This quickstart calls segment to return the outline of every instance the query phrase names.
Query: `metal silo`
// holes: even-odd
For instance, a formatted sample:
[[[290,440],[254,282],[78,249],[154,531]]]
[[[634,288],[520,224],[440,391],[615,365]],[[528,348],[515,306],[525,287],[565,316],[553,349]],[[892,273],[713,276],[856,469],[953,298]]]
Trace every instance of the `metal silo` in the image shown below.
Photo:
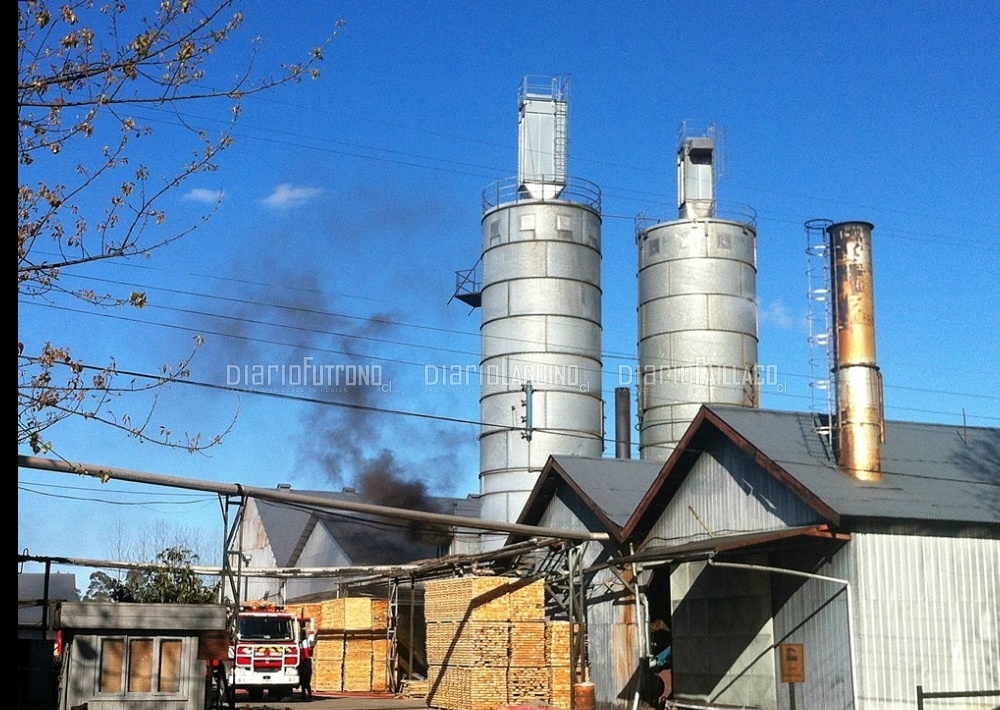
[[[481,314],[482,320],[480,479],[483,519],[516,521],[542,467],[551,454],[601,456],[603,448],[603,409],[601,397],[601,231],[600,190],[590,182],[569,179],[566,172],[568,83],[567,77],[525,78],[519,91],[519,156],[517,177],[491,184],[483,193]],[[500,544],[502,537],[485,543],[487,547]]]
[[[716,133],[710,129],[702,135],[688,135],[682,127],[677,153],[678,187],[678,218],[661,221],[643,214],[637,218],[638,276],[639,438],[640,456],[645,459],[666,459],[681,438],[701,405],[713,403],[753,407],[759,406],[758,345],[756,289],[756,229],[748,209],[732,219],[721,216],[715,194]]]

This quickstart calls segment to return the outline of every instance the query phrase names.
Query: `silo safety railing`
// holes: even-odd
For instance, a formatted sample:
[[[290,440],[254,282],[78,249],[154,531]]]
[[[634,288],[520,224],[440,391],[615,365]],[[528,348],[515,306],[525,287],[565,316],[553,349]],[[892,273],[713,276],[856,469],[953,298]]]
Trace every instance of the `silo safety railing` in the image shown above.
[[[525,98],[532,97],[550,99],[554,101],[567,102],[569,97],[569,75],[548,76],[538,75],[528,75],[523,78],[519,90],[519,97],[522,102]]]
[[[456,279],[455,290],[448,303],[452,300],[457,299],[475,308],[481,307],[482,283],[481,268],[482,256],[471,269],[455,271]]]
[[[757,214],[755,209],[749,205],[742,203],[713,200],[710,217],[687,217],[683,221],[716,220],[729,221],[748,225],[756,229]],[[665,204],[648,209],[635,217],[635,230],[638,235],[661,223],[677,221],[681,219],[678,215],[677,205]]]
[[[498,206],[517,202],[568,202],[588,206],[599,213],[601,209],[601,190],[595,183],[577,178],[573,179],[556,180],[544,176],[530,182],[531,188],[540,187],[531,194],[525,186],[520,184],[517,177],[505,178],[494,183],[484,189],[482,197],[483,212],[485,213]]]

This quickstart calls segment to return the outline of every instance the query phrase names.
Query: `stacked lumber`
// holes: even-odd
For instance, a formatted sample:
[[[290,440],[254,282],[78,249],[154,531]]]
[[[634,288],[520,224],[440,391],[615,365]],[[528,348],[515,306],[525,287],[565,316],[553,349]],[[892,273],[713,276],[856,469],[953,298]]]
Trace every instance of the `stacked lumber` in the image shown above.
[[[345,651],[345,640],[342,634],[321,629],[317,631],[316,644],[313,650],[313,672],[312,685],[314,689],[325,691],[342,691],[344,683],[343,675]]]
[[[313,660],[313,686],[316,690],[334,692],[385,692],[389,686],[387,662],[388,656],[388,603],[384,600],[357,597],[328,600],[321,603],[320,613],[313,616],[317,621],[317,640]]]
[[[569,621],[551,621],[546,623],[545,654],[545,666],[549,670],[550,694],[550,704],[567,708],[571,706],[573,687],[576,680],[570,664],[571,625]]]
[[[427,657],[429,669],[428,705],[447,710],[492,710],[505,705],[536,705],[553,704],[570,707],[569,622],[550,622],[545,619],[544,583],[540,580],[497,577],[463,577],[429,582],[425,586],[425,617],[427,621]]]
[[[313,627],[317,629],[322,627],[322,603],[308,603],[289,608],[298,613],[299,618],[303,619],[312,620]]]
[[[551,674],[545,664],[546,650],[545,651],[546,625],[543,620],[522,620],[512,622],[510,638],[510,661],[508,677],[508,703],[515,705],[525,705],[542,704],[549,702]]]
[[[472,621],[465,623],[447,621],[427,624],[426,636],[428,662],[446,665],[468,667],[481,666],[506,667],[508,663],[510,626],[508,622],[484,621]]]
[[[401,682],[400,695],[407,698],[426,698],[429,690],[429,681],[425,679],[423,680],[405,679]]]
[[[345,637],[345,647],[343,681],[343,691],[348,692],[363,692],[371,690],[373,673],[372,650],[372,640],[370,635],[359,636],[353,634]]]

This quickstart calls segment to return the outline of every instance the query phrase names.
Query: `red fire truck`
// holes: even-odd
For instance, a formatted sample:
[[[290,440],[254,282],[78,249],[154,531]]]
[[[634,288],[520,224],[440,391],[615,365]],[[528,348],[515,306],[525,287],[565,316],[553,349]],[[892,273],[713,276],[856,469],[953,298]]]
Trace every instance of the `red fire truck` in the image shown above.
[[[298,669],[303,635],[302,620],[294,613],[279,606],[256,604],[248,604],[238,613],[235,645],[230,650],[230,665],[229,681],[231,690],[246,690],[252,699],[259,700],[267,690],[269,698],[276,699],[290,695],[300,682]]]

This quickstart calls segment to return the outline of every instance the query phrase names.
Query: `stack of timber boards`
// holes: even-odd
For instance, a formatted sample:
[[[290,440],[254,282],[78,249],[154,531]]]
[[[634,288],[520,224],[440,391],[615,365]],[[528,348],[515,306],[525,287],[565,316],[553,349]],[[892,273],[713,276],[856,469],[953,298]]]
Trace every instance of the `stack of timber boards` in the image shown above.
[[[387,661],[388,655],[388,603],[384,600],[357,597],[334,599],[320,603],[320,613],[311,615],[318,627],[313,659],[313,688],[319,691],[338,692],[386,692],[389,686]]]
[[[569,657],[569,622],[547,622],[544,613],[544,581],[502,577],[463,577],[426,582],[425,591],[425,615],[427,623],[427,653],[429,672],[428,705],[448,710],[493,710],[502,705],[547,704],[568,707],[571,693]]]

